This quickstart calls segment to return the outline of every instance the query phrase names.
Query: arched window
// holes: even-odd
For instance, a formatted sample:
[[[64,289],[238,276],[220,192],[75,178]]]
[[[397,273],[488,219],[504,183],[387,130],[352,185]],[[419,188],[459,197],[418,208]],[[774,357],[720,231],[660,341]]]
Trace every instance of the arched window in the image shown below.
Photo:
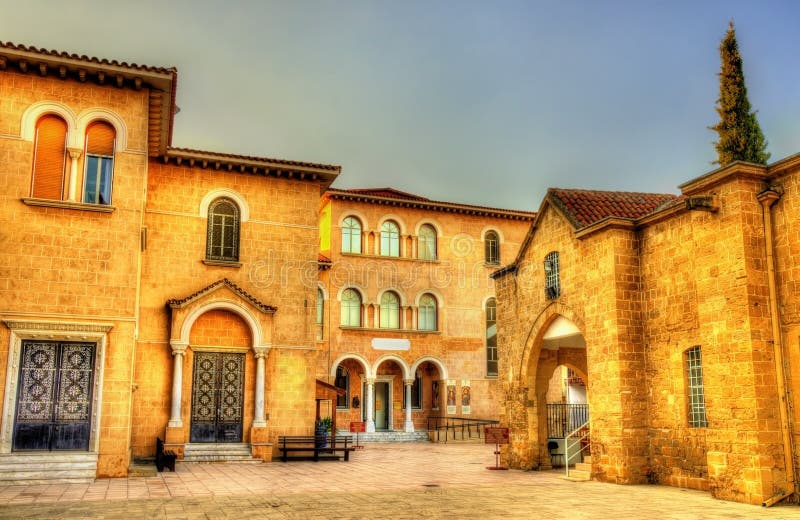
[[[418,330],[434,331],[437,330],[437,303],[435,298],[429,294],[425,294],[420,298],[418,310]]]
[[[388,256],[399,257],[399,226],[394,222],[389,220],[383,223],[381,227],[381,233],[380,254],[383,256]]]
[[[500,259],[499,238],[497,232],[493,231],[487,231],[484,238],[485,246],[485,263],[495,265],[500,263]]]
[[[361,298],[359,292],[353,289],[347,289],[342,293],[341,302],[341,326],[357,327],[361,327]]]
[[[321,288],[317,288],[316,307],[316,317],[317,335],[317,339],[319,340],[323,339],[324,329],[324,294]]]
[[[493,297],[486,301],[485,314],[486,348],[487,370],[487,376],[498,376],[498,371],[497,335],[496,320],[496,301]]]
[[[420,259],[427,260],[435,260],[437,257],[437,238],[435,229],[430,225],[426,224],[420,227],[418,239],[418,255]]]
[[[399,298],[394,292],[388,291],[382,295],[380,305],[380,328],[400,329],[400,325],[399,321],[400,309]]]
[[[342,252],[345,253],[361,254],[362,250],[361,242],[362,234],[362,229],[361,222],[356,218],[351,216],[344,219],[342,226]]]
[[[83,202],[87,203],[111,205],[114,154],[115,138],[116,134],[113,126],[103,121],[97,121],[88,125],[86,133],[85,163],[83,198]]]
[[[67,126],[66,122],[58,116],[52,115],[45,115],[37,121],[35,138],[32,181],[31,197],[55,200],[62,200],[64,192],[64,178],[66,163],[66,152]]]
[[[206,258],[210,260],[238,262],[239,256],[239,234],[240,214],[238,206],[229,198],[219,198],[210,204],[208,213],[207,242]]]
[[[345,395],[337,395],[336,405],[338,409],[345,409],[349,408],[349,373],[346,368],[341,365],[337,367],[336,377],[334,383],[335,386],[346,391]]]
[[[546,256],[544,261],[545,283],[545,293],[548,300],[557,299],[560,295],[560,285],[559,262],[559,257],[558,252],[551,252]]]

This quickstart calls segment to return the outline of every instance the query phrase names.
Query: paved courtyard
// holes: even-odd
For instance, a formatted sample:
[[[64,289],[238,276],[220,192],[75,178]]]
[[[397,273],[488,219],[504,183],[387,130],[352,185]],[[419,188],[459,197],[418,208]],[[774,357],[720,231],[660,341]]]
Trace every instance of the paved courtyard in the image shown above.
[[[178,463],[175,473],[166,472],[154,477],[98,480],[90,484],[64,484],[0,486],[0,518],[206,519],[293,518],[415,518],[424,517],[457,518],[622,519],[627,518],[690,519],[710,518],[741,519],[800,519],[800,506],[781,504],[770,509],[716,500],[706,493],[659,486],[621,486],[591,482],[569,482],[560,478],[562,472],[489,471],[486,467],[494,464],[493,446],[473,444],[370,444],[362,451],[353,454],[349,462],[321,461],[260,464],[216,464]]]

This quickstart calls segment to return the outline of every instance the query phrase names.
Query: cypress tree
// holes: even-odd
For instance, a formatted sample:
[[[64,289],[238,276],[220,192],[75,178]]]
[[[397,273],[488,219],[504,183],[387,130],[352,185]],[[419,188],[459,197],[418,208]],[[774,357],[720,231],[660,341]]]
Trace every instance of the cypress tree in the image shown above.
[[[765,165],[770,156],[766,151],[767,143],[748,99],[744,76],[741,56],[738,48],[733,21],[731,21],[727,32],[720,45],[721,70],[719,74],[720,92],[716,107],[721,120],[709,129],[718,132],[719,140],[714,143],[719,158],[713,163],[723,166],[738,160]]]

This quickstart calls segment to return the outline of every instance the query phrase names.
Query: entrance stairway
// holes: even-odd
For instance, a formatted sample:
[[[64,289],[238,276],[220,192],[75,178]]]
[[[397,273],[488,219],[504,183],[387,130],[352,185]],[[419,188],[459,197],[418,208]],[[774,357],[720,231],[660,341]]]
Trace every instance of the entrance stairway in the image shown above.
[[[359,443],[387,442],[429,442],[428,433],[426,430],[412,432],[396,431],[380,431],[372,433],[358,433],[358,439]],[[347,430],[337,430],[337,435],[351,437],[354,444],[356,441],[356,434],[352,433]]]
[[[251,445],[247,443],[187,443],[184,447],[184,458],[179,460],[182,462],[226,462],[249,463],[264,463],[261,459],[253,458],[252,453]]]
[[[95,479],[97,468],[97,453],[58,453],[46,452],[44,453],[17,453],[0,455],[0,484],[40,484],[63,483],[92,483]]]
[[[569,476],[564,476],[563,479],[571,481],[587,481],[591,480],[591,471],[592,467],[591,460],[591,456],[583,456],[583,462],[575,463],[574,468],[569,470]]]

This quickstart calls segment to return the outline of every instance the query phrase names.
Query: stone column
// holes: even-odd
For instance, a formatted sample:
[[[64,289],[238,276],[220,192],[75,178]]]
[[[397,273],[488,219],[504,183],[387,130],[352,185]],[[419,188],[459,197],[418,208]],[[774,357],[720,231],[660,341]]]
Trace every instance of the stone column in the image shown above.
[[[72,202],[77,202],[77,189],[78,167],[78,161],[82,154],[82,150],[78,148],[68,148],[68,152],[71,160],[70,163],[70,170],[68,182],[68,200]]]
[[[182,364],[184,359],[186,348],[189,345],[177,342],[170,342],[173,356],[173,380],[172,391],[171,416],[167,426],[172,427],[182,427],[182,412],[181,408],[182,392]]]
[[[406,413],[404,431],[407,432],[414,432],[414,427],[412,419],[412,387],[415,380],[413,378],[404,380],[405,387]]]
[[[366,411],[366,432],[371,433],[376,431],[374,419],[374,390],[375,378],[366,378],[366,397],[365,401]]]
[[[256,360],[255,398],[253,427],[266,427],[265,410],[265,361],[269,351],[269,347],[262,346],[254,348],[254,353]]]

